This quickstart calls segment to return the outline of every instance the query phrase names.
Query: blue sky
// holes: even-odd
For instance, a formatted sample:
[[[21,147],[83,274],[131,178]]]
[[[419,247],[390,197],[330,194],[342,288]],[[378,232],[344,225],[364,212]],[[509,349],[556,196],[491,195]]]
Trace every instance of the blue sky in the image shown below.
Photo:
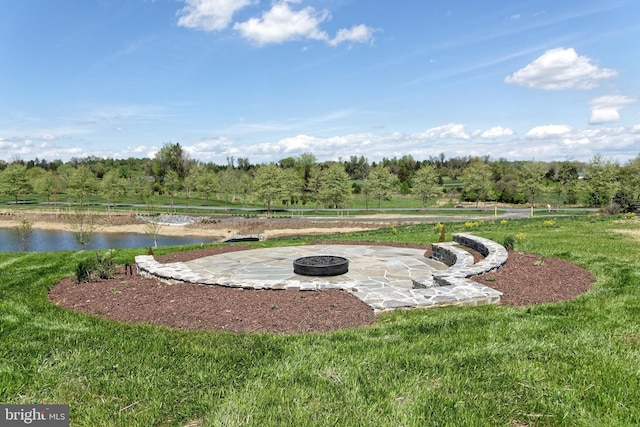
[[[0,160],[61,159],[89,156],[122,158],[151,156],[166,143],[179,143],[197,160],[226,164],[228,158],[248,158],[251,163],[265,163],[311,151],[321,161],[364,155],[371,161],[411,154],[420,160],[443,153],[448,157],[475,155],[514,160],[589,160],[596,154],[623,162],[640,154],[640,3],[636,0],[426,1],[316,0],[276,1],[252,0],[22,0],[0,2]]]

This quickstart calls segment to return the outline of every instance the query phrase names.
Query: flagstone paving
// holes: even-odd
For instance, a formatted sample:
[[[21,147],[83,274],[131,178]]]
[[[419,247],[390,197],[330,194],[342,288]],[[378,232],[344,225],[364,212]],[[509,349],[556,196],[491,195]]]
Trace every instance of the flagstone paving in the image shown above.
[[[354,295],[378,312],[400,308],[421,307],[430,307],[442,305],[476,305],[496,303],[500,300],[500,292],[469,279],[471,275],[497,268],[506,261],[506,252],[502,246],[485,239],[480,239],[488,260],[480,269],[473,262],[473,258],[461,255],[457,260],[456,254],[462,254],[456,244],[450,243],[434,245],[434,253],[440,253],[447,264],[424,256],[424,250],[382,246],[342,245],[312,245],[281,247],[224,253],[183,263],[160,264],[151,256],[136,256],[137,269],[143,274],[151,275],[163,280],[175,282],[186,282],[252,289],[280,289],[305,290],[342,289]],[[340,256],[349,259],[349,271],[343,275],[328,277],[315,277],[299,275],[293,272],[293,262],[296,258],[312,255],[327,255]],[[475,236],[459,234],[458,239],[476,239]]]

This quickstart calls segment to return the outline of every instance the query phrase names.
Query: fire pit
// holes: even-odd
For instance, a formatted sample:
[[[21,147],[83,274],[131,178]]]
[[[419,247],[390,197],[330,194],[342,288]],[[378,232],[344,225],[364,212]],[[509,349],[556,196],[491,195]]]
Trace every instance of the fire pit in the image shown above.
[[[307,276],[334,276],[343,274],[347,272],[349,263],[348,259],[340,256],[320,255],[318,256],[308,256],[295,259],[293,263],[294,269],[294,273]]]

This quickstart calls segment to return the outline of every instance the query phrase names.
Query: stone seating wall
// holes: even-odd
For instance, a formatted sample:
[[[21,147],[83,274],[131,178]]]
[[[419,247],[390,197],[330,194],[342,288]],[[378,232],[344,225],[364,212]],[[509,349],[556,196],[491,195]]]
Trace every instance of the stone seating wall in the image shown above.
[[[460,285],[468,282],[468,278],[496,270],[502,266],[507,261],[508,253],[503,246],[491,240],[465,233],[458,233],[453,235],[454,242],[475,250],[484,255],[484,259],[474,264],[473,256],[467,251],[457,246],[453,242],[433,244],[432,258],[444,263],[451,268],[433,273],[433,283],[414,283],[414,287],[421,288],[432,286],[439,286]]]

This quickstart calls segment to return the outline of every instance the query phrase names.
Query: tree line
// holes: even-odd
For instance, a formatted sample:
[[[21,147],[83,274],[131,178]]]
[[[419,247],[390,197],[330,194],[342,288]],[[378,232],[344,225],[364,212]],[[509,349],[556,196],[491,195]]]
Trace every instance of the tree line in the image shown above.
[[[15,202],[31,194],[44,195],[48,201],[64,199],[82,205],[92,197],[101,197],[109,204],[115,204],[126,196],[133,197],[140,203],[151,203],[155,196],[164,195],[173,204],[176,197],[203,199],[208,205],[213,198],[228,205],[246,204],[250,199],[271,209],[277,206],[340,208],[349,207],[353,197],[359,194],[364,200],[365,208],[375,207],[395,196],[413,196],[419,198],[425,208],[431,199],[442,197],[479,204],[490,202],[534,205],[544,195],[546,203],[597,206],[616,211],[629,211],[637,209],[640,197],[640,155],[622,165],[598,155],[586,163],[574,161],[549,162],[494,160],[488,157],[460,157],[447,159],[444,154],[419,161],[409,155],[370,163],[365,156],[353,156],[345,160],[318,162],[312,152],[266,164],[251,164],[248,158],[228,158],[225,165],[201,162],[190,157],[178,143],[166,143],[153,158],[110,159],[96,157],[74,158],[67,162],[39,160],[24,161],[17,159],[10,162],[0,161],[0,193],[12,197]]]

